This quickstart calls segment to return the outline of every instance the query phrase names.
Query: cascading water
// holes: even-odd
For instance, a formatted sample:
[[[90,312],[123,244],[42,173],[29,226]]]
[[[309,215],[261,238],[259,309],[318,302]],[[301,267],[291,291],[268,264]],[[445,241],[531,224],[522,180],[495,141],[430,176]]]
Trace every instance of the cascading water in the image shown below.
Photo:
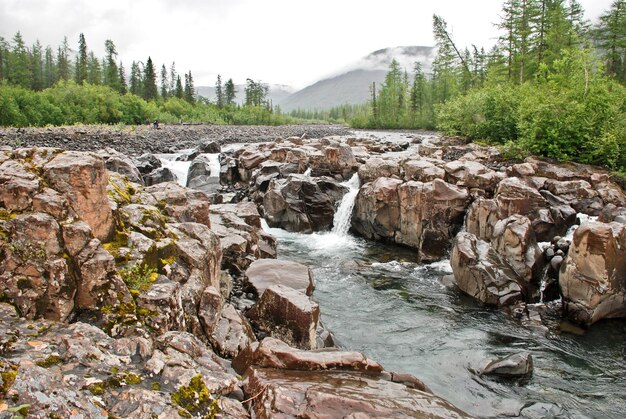
[[[349,191],[344,196],[334,216],[332,233],[342,236],[347,235],[350,225],[352,212],[355,204],[356,197],[359,191],[360,185],[358,174],[356,172],[349,181],[342,183],[342,185],[348,187]]]
[[[312,171],[311,168],[307,168],[305,172],[304,171],[303,176],[307,177],[308,178],[312,177],[311,176]]]
[[[215,177],[219,177],[221,168],[219,156],[221,155],[219,153],[215,153],[213,154],[206,154],[209,160],[210,164],[210,176],[211,178]]]
[[[181,150],[180,152],[172,154],[155,154],[161,160],[162,166],[167,168],[176,176],[177,182],[182,186],[186,186],[187,182],[188,172],[191,162],[189,161],[177,161],[176,159],[183,155],[187,151],[191,150]]]

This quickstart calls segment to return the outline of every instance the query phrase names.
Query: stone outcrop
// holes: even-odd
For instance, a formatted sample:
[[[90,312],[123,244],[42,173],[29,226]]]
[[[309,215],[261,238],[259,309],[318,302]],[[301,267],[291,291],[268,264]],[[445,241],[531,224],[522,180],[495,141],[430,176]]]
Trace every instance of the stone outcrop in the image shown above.
[[[301,175],[292,175],[285,179],[274,179],[270,181],[267,192],[264,194],[263,201],[264,214],[268,223],[272,227],[279,227],[289,231],[308,233],[315,231],[331,230],[333,223],[333,219],[336,206],[347,189],[328,179],[315,180]]]
[[[618,317],[626,317],[626,228],[623,224],[591,222],[583,224],[575,231],[571,247],[562,265],[559,279],[566,315],[576,322],[589,325],[603,318]]]
[[[448,250],[451,240],[462,225],[468,198],[467,190],[449,184],[439,179],[426,183],[412,181],[404,182],[399,179],[380,177],[373,182],[363,186],[357,197],[352,223],[353,230],[370,239],[391,241],[418,249],[420,259],[424,261],[434,261],[444,256]]]
[[[415,382],[421,388],[420,381],[398,376],[393,383],[394,375],[384,372],[380,365],[358,353],[332,350],[305,351],[294,349],[275,339],[267,338],[260,343],[251,346],[234,359],[233,366],[240,374],[245,372],[244,393],[257,396],[251,402],[255,416],[266,418],[281,416],[326,415],[330,417],[344,417],[348,415],[362,415],[366,417],[466,417],[464,413],[441,399],[411,385],[407,386],[399,381]]]
[[[283,260],[263,259],[253,262],[245,272],[246,284],[247,290],[260,297],[266,289],[273,285],[283,285],[304,293],[309,296],[313,293],[314,287],[314,281],[310,269],[306,266],[296,262]]]

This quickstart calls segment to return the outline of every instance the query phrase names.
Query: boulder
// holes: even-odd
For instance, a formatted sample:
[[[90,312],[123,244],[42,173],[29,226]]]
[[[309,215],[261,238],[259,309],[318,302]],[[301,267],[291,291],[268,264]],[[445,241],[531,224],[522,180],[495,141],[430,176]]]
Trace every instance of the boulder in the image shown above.
[[[518,276],[501,258],[497,251],[487,242],[478,239],[472,233],[462,232],[455,237],[451,257],[451,265],[457,285],[462,291],[488,305],[505,306],[524,300],[525,290],[522,286],[523,282]]]
[[[598,215],[603,206],[603,202],[596,191],[592,187],[590,183],[584,180],[559,181],[553,180],[546,180],[545,187],[549,192],[565,201],[569,205],[577,212],[583,212],[592,215]]]
[[[66,151],[58,155],[43,167],[43,174],[44,178],[51,188],[64,195],[74,212],[91,227],[94,236],[98,239],[103,241],[107,239],[113,230],[113,217],[107,194],[108,174],[103,160],[96,154],[71,151]]]
[[[538,190],[528,185],[518,178],[506,178],[499,183],[496,189],[496,193],[495,198],[498,204],[500,218],[503,219],[511,215],[517,214],[531,217],[539,208],[547,208],[547,202]]]
[[[438,179],[427,183],[411,181],[399,185],[398,194],[400,209],[399,227],[394,239],[396,243],[412,247],[417,249],[419,259],[426,262],[439,260],[446,255],[453,237],[462,225],[468,198],[467,190],[455,186]]]
[[[292,175],[285,179],[272,179],[263,198],[264,215],[270,227],[278,227],[290,231],[308,233],[319,231],[328,230],[332,228],[335,210],[338,200],[343,196],[333,192],[333,188],[329,187],[329,180],[317,181],[302,175]],[[341,188],[343,193],[347,192],[347,188]],[[340,189],[338,184],[334,189]]]
[[[379,177],[374,182],[364,184],[357,195],[351,224],[354,230],[363,237],[376,240],[388,240],[393,241],[396,232],[399,228],[400,212],[400,205],[398,193],[398,188],[403,182],[399,179],[395,179],[387,177]]]
[[[462,161],[457,160],[446,163],[443,167],[446,173],[447,181],[453,184],[470,189],[475,188],[483,190],[489,193],[493,192],[497,184],[501,180],[501,176],[494,171],[489,169],[479,162],[468,160]]]
[[[4,225],[8,236],[6,244],[0,237],[0,245],[3,249],[3,256],[0,260],[0,294],[14,303],[24,317],[31,319],[39,317],[56,320],[66,320],[70,315],[74,307],[74,298],[77,286],[75,278],[70,272],[70,267],[63,255],[61,232],[60,226],[52,216],[42,213],[32,213],[17,216]],[[0,228],[0,234],[4,232]]]
[[[381,177],[390,178],[401,178],[401,166],[398,160],[389,159],[385,159],[378,157],[374,157],[369,159],[363,164],[358,169],[359,178],[362,183],[372,182]]]
[[[423,159],[418,160],[407,160],[403,165],[405,175],[403,180],[408,181],[413,180],[423,182],[431,182],[437,179],[443,180],[446,174],[445,170],[429,160]]]
[[[144,188],[144,192],[151,195],[156,202],[156,204],[165,214],[174,218],[181,222],[191,222],[204,224],[208,227],[211,227],[209,212],[210,202],[208,197],[204,192],[191,190],[172,182]]]
[[[463,418],[468,416],[444,400],[425,392],[411,388],[399,383],[395,383],[373,375],[356,372],[325,371],[321,372],[297,371],[289,371],[259,368],[253,368],[247,374],[243,389],[247,397],[254,398],[251,402],[253,415],[258,418],[293,417],[354,418],[395,418],[418,417],[441,418]]]
[[[583,224],[576,229],[570,249],[561,267],[559,282],[563,298],[564,310],[568,318],[578,323],[589,325],[603,318],[622,317],[626,316],[626,225],[615,222],[611,223],[589,222]]]
[[[231,304],[224,304],[220,316],[209,337],[209,339],[213,347],[220,355],[231,359],[237,356],[243,350],[256,341],[253,331],[247,319],[240,314]]]
[[[246,288],[248,292],[252,292],[259,297],[263,294],[266,289],[273,285],[282,285],[304,293],[308,296],[312,295],[314,288],[314,284],[312,274],[309,268],[305,265],[291,261],[271,259],[262,259],[252,262],[245,273],[245,278]]]
[[[250,315],[258,324],[260,329],[274,337],[278,338],[293,346],[303,349],[316,349],[317,345],[316,332],[320,315],[319,305],[311,300],[304,293],[283,285],[272,285],[263,292]]]
[[[126,155],[119,152],[112,148],[106,148],[97,152],[98,155],[104,159],[107,170],[118,173],[126,177],[131,182],[139,184],[143,184],[143,180],[141,175],[131,158]]]
[[[167,167],[158,167],[151,172],[147,174],[143,175],[144,182],[146,186],[150,186],[164,183],[169,182],[176,182],[177,178],[175,174]]]
[[[481,375],[492,375],[510,378],[523,378],[532,375],[533,369],[533,362],[531,354],[528,352],[520,352],[503,358],[490,361],[481,371]]]
[[[153,154],[144,154],[138,157],[137,157],[134,163],[139,172],[143,175],[147,175],[152,172],[161,167],[162,167],[162,163],[160,159]]]
[[[39,178],[28,170],[21,162],[14,160],[8,160],[0,164],[0,206],[10,211],[23,211],[29,208],[32,204],[33,198],[40,188],[40,182]]]
[[[259,343],[253,343],[233,359],[232,366],[239,374],[244,374],[248,368],[252,366],[264,368],[272,368],[305,371],[335,370],[377,373],[383,372],[383,367],[378,363],[357,352],[340,351],[335,349],[321,349],[313,351],[298,349],[292,347],[278,339],[269,337],[264,339]]]
[[[518,278],[520,278],[529,284],[538,281],[543,272],[544,262],[542,252],[537,243],[531,222],[527,217],[514,215],[503,220],[498,221],[494,228],[492,239],[492,245],[494,249],[505,263],[516,273]]]
[[[480,240],[490,242],[492,237],[495,226],[499,220],[498,202],[494,199],[478,198],[470,205],[465,218],[465,228],[467,232],[473,234]]]
[[[189,167],[188,172],[186,186],[189,188],[199,190],[208,193],[216,193],[220,185],[219,180],[219,173],[212,173],[212,163],[209,157],[203,154],[202,154],[194,158]]]

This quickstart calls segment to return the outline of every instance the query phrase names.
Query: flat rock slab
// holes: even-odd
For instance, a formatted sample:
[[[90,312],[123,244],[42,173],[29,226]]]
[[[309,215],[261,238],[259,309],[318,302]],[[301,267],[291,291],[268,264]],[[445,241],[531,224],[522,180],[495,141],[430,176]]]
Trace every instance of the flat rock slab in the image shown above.
[[[248,288],[259,296],[269,287],[273,285],[283,285],[302,292],[309,296],[313,293],[314,285],[310,269],[305,265],[295,262],[271,259],[261,259],[252,263],[246,271],[245,275]]]
[[[290,371],[253,368],[244,382],[244,393],[250,398],[254,397],[252,404],[252,410],[258,418],[283,417],[354,418],[396,418],[417,417],[440,418],[463,418],[467,415],[439,397],[373,376],[364,373],[328,371],[321,372],[299,371]]]

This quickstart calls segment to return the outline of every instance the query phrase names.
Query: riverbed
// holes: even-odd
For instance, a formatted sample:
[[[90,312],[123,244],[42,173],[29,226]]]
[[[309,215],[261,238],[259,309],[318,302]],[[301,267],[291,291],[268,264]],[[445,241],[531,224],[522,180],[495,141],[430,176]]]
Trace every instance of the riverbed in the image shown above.
[[[456,288],[444,285],[440,279],[451,272],[449,261],[444,260],[431,264],[418,264],[415,251],[404,248],[365,241],[346,232],[351,210],[339,209],[334,225],[345,225],[342,231],[304,235],[266,227],[278,239],[278,257],[307,264],[312,270],[317,285],[313,297],[320,305],[323,324],[333,332],[336,342],[343,348],[362,352],[383,364],[386,370],[410,373],[423,380],[434,392],[472,415],[484,417],[622,417],[626,411],[626,321],[602,321],[582,335],[561,332],[557,329],[527,328],[503,312],[483,305],[466,296]],[[520,351],[531,352],[534,362],[534,372],[530,378],[522,381],[496,380],[475,373],[490,360]],[[420,134],[361,132],[357,135],[389,141],[428,141],[428,137],[418,138]],[[354,200],[355,193],[345,198]],[[359,185],[345,184],[353,189]]]

